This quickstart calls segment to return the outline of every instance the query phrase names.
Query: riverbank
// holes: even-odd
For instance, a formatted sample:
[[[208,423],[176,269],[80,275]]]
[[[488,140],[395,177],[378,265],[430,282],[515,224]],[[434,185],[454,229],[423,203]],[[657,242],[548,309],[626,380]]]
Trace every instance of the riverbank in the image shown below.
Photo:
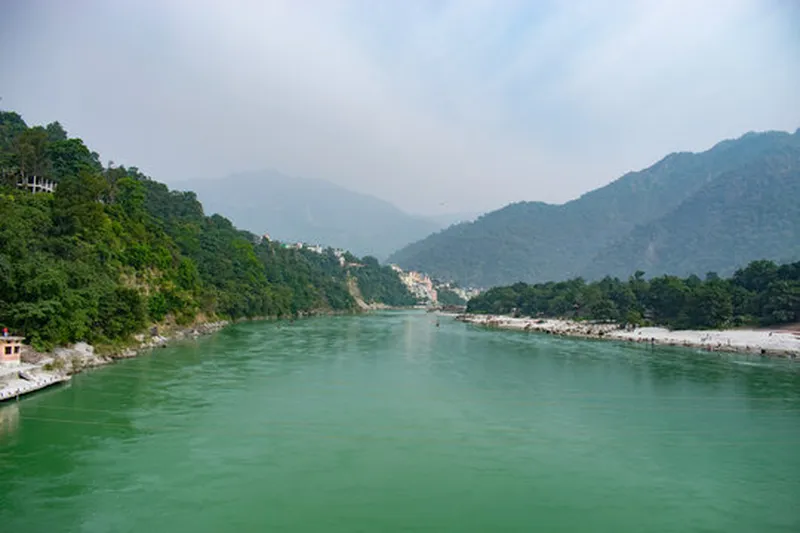
[[[460,321],[480,326],[521,331],[530,331],[553,335],[598,339],[614,340],[672,346],[679,346],[713,351],[756,354],[792,358],[800,358],[800,334],[788,331],[740,329],[734,330],[694,330],[674,331],[658,327],[651,327],[628,329],[622,328],[617,324],[606,324],[555,319],[514,318],[506,316],[462,314],[455,318]]]
[[[8,364],[0,365],[0,401],[17,398],[41,389],[69,381],[70,377],[85,370],[110,364],[117,360],[130,358],[155,348],[162,347],[174,341],[198,337],[216,332],[228,325],[229,321],[199,322],[189,326],[171,326],[164,328],[151,327],[149,334],[141,333],[133,336],[132,341],[121,345],[95,347],[85,342],[79,342],[69,346],[58,347],[50,352],[38,352],[28,345],[23,345],[20,364]]]
[[[22,365],[5,365],[0,374],[0,389],[4,386],[11,376],[23,371],[36,372],[47,377],[67,377],[88,369],[110,364],[118,360],[131,358],[156,348],[161,348],[174,341],[196,338],[217,332],[232,323],[257,321],[282,320],[278,317],[261,316],[240,319],[232,322],[227,320],[209,321],[200,318],[193,324],[188,326],[166,325],[151,326],[146,333],[135,334],[130,341],[121,344],[94,346],[85,342],[79,342],[69,346],[58,347],[49,352],[38,352],[29,345],[23,345],[21,356]],[[336,311],[325,309],[316,309],[298,313],[297,319],[308,318],[316,316],[332,316],[352,314],[354,311]],[[375,306],[368,310],[377,310],[382,308]],[[365,311],[360,309],[356,313]]]
[[[55,372],[51,372],[43,371],[41,367],[36,367],[35,365],[23,364],[15,365],[3,365],[0,369],[0,402],[8,401],[17,399],[22,396],[64,382],[69,381],[70,376]]]
[[[214,322],[200,322],[188,327],[173,326],[162,329],[160,333],[158,327],[151,327],[149,335],[141,334],[135,335],[131,342],[121,345],[96,347],[84,342],[65,347],[59,347],[50,352],[38,352],[28,345],[23,347],[20,364],[0,364],[0,401],[15,399],[38,390],[68,381],[72,375],[91,368],[107,365],[117,360],[134,357],[145,351],[164,346],[170,342],[183,339],[194,338],[216,332],[228,325],[229,321],[216,321]]]

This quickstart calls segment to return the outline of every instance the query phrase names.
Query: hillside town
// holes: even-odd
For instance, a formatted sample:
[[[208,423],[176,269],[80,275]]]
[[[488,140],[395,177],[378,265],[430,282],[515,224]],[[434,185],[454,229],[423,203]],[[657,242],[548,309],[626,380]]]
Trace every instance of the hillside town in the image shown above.
[[[422,303],[426,305],[437,305],[440,303],[439,298],[440,291],[449,291],[455,294],[466,303],[471,298],[481,293],[481,290],[473,288],[464,289],[451,282],[441,282],[433,279],[426,274],[414,271],[405,271],[394,263],[391,267],[399,276],[401,280],[411,293]]]

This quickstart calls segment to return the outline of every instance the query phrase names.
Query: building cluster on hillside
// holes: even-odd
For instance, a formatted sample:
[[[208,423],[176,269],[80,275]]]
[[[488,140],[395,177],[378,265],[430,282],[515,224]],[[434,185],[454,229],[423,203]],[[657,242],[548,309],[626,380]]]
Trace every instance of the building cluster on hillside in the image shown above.
[[[321,254],[323,253],[324,249],[321,245],[315,245],[304,243],[299,242],[294,244],[290,245],[290,247],[298,249],[303,249],[314,253]]]
[[[463,288],[449,282],[438,284],[437,283],[436,288],[440,291],[444,289],[448,290],[454,293],[464,300],[467,301],[481,293],[481,290],[476,288]]]
[[[279,242],[280,246],[287,249],[306,250],[318,254],[323,254],[328,248],[325,247],[319,244],[312,244],[301,242],[289,243]],[[333,251],[341,266],[346,266],[347,264],[345,256],[346,251],[336,247]],[[268,233],[264,233],[261,237],[260,241],[272,241],[272,240]],[[362,266],[355,263],[352,263],[348,266]]]
[[[453,292],[466,301],[480,294],[481,290],[473,288],[461,288],[450,282],[438,282],[430,277],[426,274],[414,271],[405,271],[397,265],[390,265],[393,270],[398,273],[400,279],[412,294],[415,297],[423,304],[430,305],[437,305],[439,298],[439,292],[443,290],[448,290]]]
[[[438,303],[438,294],[433,282],[430,277],[425,274],[413,271],[405,271],[396,265],[391,265],[391,267],[398,275],[400,279],[412,295],[422,303],[430,305],[434,305]]]

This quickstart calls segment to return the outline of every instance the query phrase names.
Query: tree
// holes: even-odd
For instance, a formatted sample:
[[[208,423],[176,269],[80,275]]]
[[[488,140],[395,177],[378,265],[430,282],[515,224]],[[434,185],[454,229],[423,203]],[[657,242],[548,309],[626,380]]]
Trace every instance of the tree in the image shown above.
[[[85,172],[90,172],[99,173],[102,169],[96,160],[93,155],[80,139],[64,139],[49,142],[46,149],[46,154],[51,162],[53,178],[57,181],[66,177],[77,176]]]
[[[0,111],[0,153],[6,153],[14,151],[17,139],[19,135],[27,130],[27,125],[19,114],[14,112]]]
[[[604,298],[592,304],[591,309],[591,317],[597,320],[609,322],[613,322],[619,320],[620,316],[619,310],[614,302],[608,298]]]
[[[63,179],[56,190],[53,208],[53,217],[57,232],[66,235],[83,233],[94,234],[105,229],[107,218],[100,200],[108,185],[101,175],[91,172],[83,172],[77,176],[68,176]]]
[[[800,321],[800,281],[785,281],[782,280],[771,283],[766,292],[765,303],[761,316],[761,322],[764,324],[789,323]]]
[[[35,177],[49,177],[52,172],[52,164],[47,152],[49,142],[47,131],[41,127],[35,127],[26,130],[17,136],[16,143],[16,150],[17,162],[20,173],[23,178]]]
[[[732,280],[734,284],[740,286],[749,291],[758,292],[764,292],[770,284],[777,279],[778,267],[773,261],[763,260],[758,260],[750,263],[744,268],[736,271],[733,276]]]
[[[729,324],[733,317],[733,303],[730,288],[727,283],[718,279],[713,279],[697,287],[691,292],[689,311],[690,321],[687,326],[699,328],[721,328]]]
[[[54,121],[46,126],[47,137],[49,142],[54,142],[67,140],[67,132],[58,121]]]
[[[655,320],[660,323],[665,324],[674,324],[683,322],[685,318],[686,304],[690,293],[684,281],[674,276],[664,276],[652,280],[649,287],[648,296],[648,306],[652,312]]]
[[[465,305],[466,301],[453,291],[448,289],[441,289],[437,291],[438,300],[440,304],[448,306],[460,306]]]

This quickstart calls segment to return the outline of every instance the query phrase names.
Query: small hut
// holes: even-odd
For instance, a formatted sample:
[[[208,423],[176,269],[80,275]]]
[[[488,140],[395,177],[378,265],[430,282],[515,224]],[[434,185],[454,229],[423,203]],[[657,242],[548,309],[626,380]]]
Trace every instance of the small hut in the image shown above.
[[[20,355],[22,342],[25,337],[9,336],[7,329],[4,329],[1,337],[0,335],[0,363],[20,363]]]

